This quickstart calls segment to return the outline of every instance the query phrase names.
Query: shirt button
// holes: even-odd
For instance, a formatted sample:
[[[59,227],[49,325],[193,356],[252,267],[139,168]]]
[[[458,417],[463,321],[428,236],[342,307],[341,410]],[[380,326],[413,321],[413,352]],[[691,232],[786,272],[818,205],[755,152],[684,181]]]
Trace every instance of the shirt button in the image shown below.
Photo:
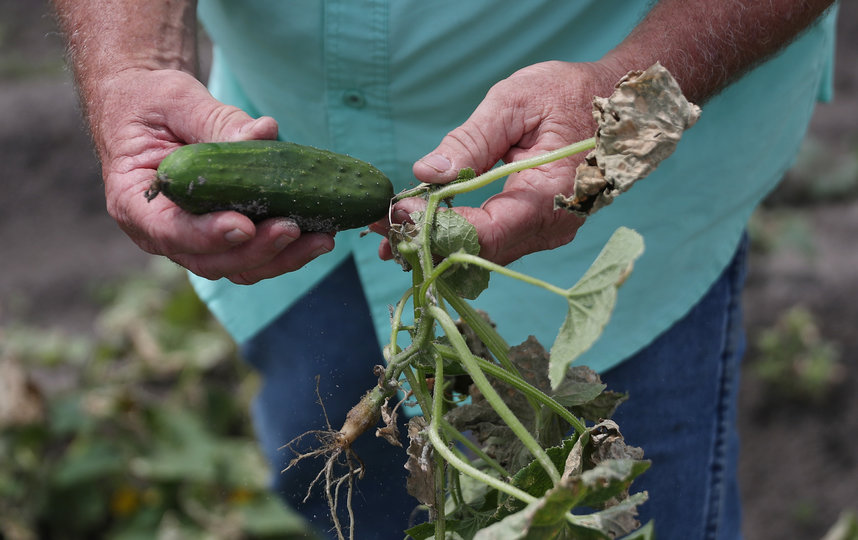
[[[366,104],[366,100],[362,92],[355,90],[348,90],[343,93],[342,99],[344,104],[347,106],[357,109],[363,108]]]

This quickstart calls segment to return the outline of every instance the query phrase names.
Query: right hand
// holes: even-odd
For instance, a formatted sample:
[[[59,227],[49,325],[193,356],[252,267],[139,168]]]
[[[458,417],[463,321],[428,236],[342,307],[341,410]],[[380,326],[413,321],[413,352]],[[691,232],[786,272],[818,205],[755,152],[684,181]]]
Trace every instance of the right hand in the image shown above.
[[[334,248],[333,236],[325,233],[302,233],[293,221],[285,218],[273,218],[255,224],[244,215],[231,211],[194,215],[182,210],[164,196],[158,196],[148,203],[144,194],[154,178],[160,161],[174,149],[183,144],[276,138],[278,128],[275,119],[268,117],[254,119],[238,108],[225,105],[215,100],[201,83],[188,73],[172,70],[128,69],[99,84],[98,100],[89,100],[89,118],[97,151],[101,160],[108,212],[135,243],[149,253],[164,255],[197,275],[210,279],[227,278],[238,284],[249,284],[299,269],[316,257]]]

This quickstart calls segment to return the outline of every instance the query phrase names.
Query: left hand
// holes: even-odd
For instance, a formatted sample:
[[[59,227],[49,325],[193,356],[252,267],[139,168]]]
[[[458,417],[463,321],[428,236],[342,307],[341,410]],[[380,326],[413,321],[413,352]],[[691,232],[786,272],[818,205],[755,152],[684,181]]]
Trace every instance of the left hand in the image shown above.
[[[445,137],[437,148],[414,164],[413,171],[418,180],[429,183],[446,183],[454,179],[461,168],[470,167],[478,174],[487,171],[499,161],[510,162],[534,156],[593,136],[597,127],[592,115],[592,98],[597,95],[609,95],[620,76],[604,65],[552,61],[526,67],[493,86],[468,120]],[[487,199],[479,208],[459,207],[453,208],[475,226],[481,246],[480,256],[500,264],[507,264],[529,253],[556,248],[572,241],[584,220],[564,210],[554,210],[554,196],[559,193],[570,194],[574,185],[575,169],[583,158],[582,154],[510,175],[505,182],[502,192]],[[418,198],[408,198],[397,203],[391,213],[395,222],[406,221],[409,213],[422,209],[426,202]],[[382,259],[392,258],[389,242],[384,239],[379,249]],[[384,225],[377,224],[373,229],[383,233]]]

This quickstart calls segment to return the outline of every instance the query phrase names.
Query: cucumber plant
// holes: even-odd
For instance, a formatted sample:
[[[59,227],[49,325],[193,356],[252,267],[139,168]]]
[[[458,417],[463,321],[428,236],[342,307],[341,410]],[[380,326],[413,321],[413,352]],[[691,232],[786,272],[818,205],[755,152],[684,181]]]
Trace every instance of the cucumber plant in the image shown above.
[[[397,260],[411,272],[412,283],[392,310],[390,339],[384,350],[385,366],[375,366],[379,381],[348,414],[341,430],[327,429],[301,435],[285,446],[296,453],[287,469],[306,459],[324,457],[324,465],[306,495],[320,485],[329,505],[335,530],[340,538],[354,537],[351,489],[364,470],[350,447],[360,434],[382,423],[375,433],[394,444],[401,444],[396,421],[400,406],[418,406],[423,414],[408,421],[408,490],[427,511],[427,521],[406,531],[411,538],[506,538],[616,538],[637,530],[636,508],[647,499],[646,493],[628,494],[632,481],[649,467],[640,449],[626,446],[618,425],[607,418],[626,396],[606,391],[597,374],[585,367],[569,365],[595,342],[610,317],[618,291],[644,247],[641,235],[625,227],[617,230],[579,282],[566,289],[480,258],[476,229],[454,211],[441,209],[441,204],[513,173],[593,149],[578,170],[574,195],[557,195],[555,205],[586,216],[609,204],[672,152],[683,130],[694,124],[700,109],[686,101],[669,73],[658,65],[623,78],[611,99],[594,99],[594,114],[599,124],[596,136],[549,153],[498,167],[478,176],[466,168],[455,181],[443,186],[423,184],[392,198],[425,197],[426,210],[412,214],[413,223],[392,226],[389,237]],[[526,282],[560,296],[568,302],[568,313],[549,352],[533,338],[511,348],[486,317],[467,303],[488,287],[491,274]],[[319,446],[311,451],[297,451],[297,443],[310,434],[318,438]],[[651,524],[633,534],[638,538],[652,538]],[[345,526],[339,518],[343,510],[349,517]]]

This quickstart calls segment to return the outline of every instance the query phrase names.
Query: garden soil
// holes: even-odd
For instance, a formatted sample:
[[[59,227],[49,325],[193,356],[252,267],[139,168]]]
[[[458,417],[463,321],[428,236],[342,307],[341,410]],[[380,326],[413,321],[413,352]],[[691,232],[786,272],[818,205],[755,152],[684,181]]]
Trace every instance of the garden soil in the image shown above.
[[[745,514],[744,535],[751,540],[820,538],[843,510],[858,511],[858,387],[858,252],[858,197],[848,189],[835,197],[809,199],[801,193],[791,198],[789,185],[805,186],[793,171],[783,189],[769,202],[801,218],[809,249],[754,250],[746,293],[746,321],[752,346],[742,381],[740,423],[743,448],[740,468]],[[94,299],[99,285],[146,268],[152,257],[135,248],[105,212],[99,169],[82,126],[72,83],[62,64],[62,45],[44,0],[0,0],[0,158],[3,189],[0,198],[0,271],[0,329],[21,321],[68,332],[89,332],[99,306]],[[755,340],[761,329],[770,327],[786,310],[799,304],[813,312],[823,337],[837,344],[845,369],[843,379],[819,405],[774,398],[754,371]],[[835,168],[855,182],[858,123],[858,1],[846,0],[841,7],[834,102],[818,106],[809,137],[823,146],[821,166],[809,175],[830,176]]]

